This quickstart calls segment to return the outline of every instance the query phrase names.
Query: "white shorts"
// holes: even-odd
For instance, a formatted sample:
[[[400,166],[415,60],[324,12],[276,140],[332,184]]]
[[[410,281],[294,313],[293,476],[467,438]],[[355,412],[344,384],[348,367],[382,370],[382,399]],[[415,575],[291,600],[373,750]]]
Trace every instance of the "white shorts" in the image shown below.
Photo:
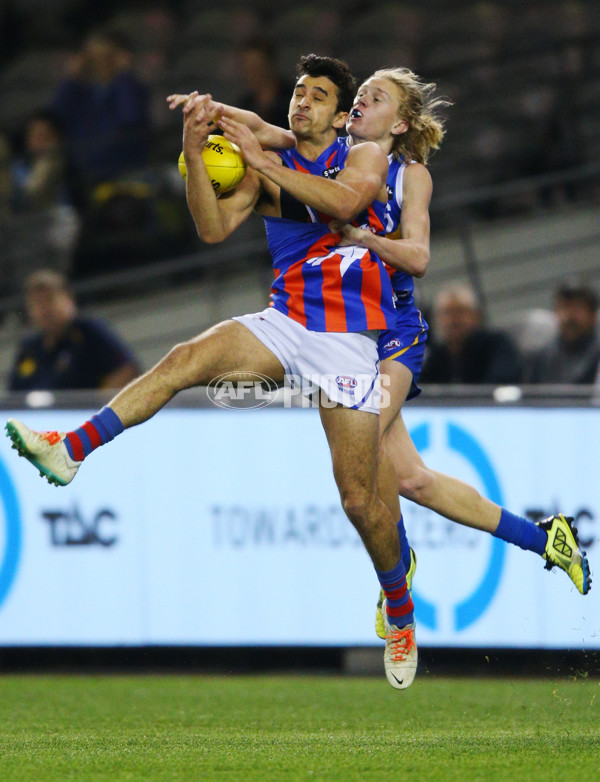
[[[379,363],[376,340],[361,333],[311,331],[274,308],[270,307],[260,312],[232,318],[245,326],[268,348],[273,352],[282,364],[286,373],[286,386],[299,391],[305,396],[310,398],[319,388],[323,390],[330,401],[358,410],[378,414],[380,402]]]

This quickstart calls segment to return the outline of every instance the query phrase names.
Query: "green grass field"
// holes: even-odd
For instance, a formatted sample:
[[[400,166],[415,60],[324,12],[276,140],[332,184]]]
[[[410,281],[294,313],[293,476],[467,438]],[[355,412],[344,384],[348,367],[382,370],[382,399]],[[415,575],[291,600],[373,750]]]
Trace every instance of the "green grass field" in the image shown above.
[[[406,692],[396,692],[381,678],[294,676],[8,676],[0,677],[0,781],[5,782],[52,782],[56,780],[144,780],[387,780],[435,781],[550,780],[567,779],[579,782],[600,779],[600,681],[596,679],[530,680],[445,679],[424,675]]]

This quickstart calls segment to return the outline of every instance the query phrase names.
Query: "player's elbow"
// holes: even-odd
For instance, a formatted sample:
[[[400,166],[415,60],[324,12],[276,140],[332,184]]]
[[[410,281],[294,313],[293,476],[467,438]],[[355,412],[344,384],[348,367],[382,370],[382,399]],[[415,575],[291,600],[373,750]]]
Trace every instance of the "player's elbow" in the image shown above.
[[[423,251],[417,254],[414,265],[413,276],[417,278],[422,278],[425,274],[427,270],[430,260],[430,256],[428,252]]]
[[[334,207],[335,211],[329,213],[333,216],[346,222],[350,222],[373,203],[377,197],[381,186],[381,181],[376,178],[367,176],[361,181],[360,185],[344,183],[343,188],[338,191]]]
[[[211,245],[220,243],[226,238],[226,234],[224,230],[218,226],[214,225],[209,225],[200,223],[196,223],[197,234],[203,243]]]
[[[331,216],[344,222],[349,222],[357,216],[362,211],[361,206],[362,206],[358,198],[349,196],[343,198],[338,201],[330,212]]]
[[[427,270],[430,259],[429,244],[410,243],[409,269],[406,270],[414,277],[419,278],[424,276]]]
[[[354,218],[355,212],[351,209],[347,208],[339,208],[339,207],[333,210],[330,210],[332,217],[345,223],[350,222]]]
[[[202,242],[209,245],[216,244],[220,243],[224,238],[215,233],[211,233],[198,231],[198,235]]]

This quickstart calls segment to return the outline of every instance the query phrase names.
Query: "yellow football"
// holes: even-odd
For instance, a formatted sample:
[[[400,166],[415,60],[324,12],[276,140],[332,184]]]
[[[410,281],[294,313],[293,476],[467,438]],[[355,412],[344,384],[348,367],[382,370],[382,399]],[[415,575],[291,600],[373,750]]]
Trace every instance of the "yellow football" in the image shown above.
[[[209,135],[202,153],[203,159],[214,189],[217,194],[226,193],[235,188],[246,174],[246,164],[240,149],[237,145],[227,140],[223,135]],[[178,161],[179,170],[183,178],[187,180],[187,169],[184,156],[182,151]]]

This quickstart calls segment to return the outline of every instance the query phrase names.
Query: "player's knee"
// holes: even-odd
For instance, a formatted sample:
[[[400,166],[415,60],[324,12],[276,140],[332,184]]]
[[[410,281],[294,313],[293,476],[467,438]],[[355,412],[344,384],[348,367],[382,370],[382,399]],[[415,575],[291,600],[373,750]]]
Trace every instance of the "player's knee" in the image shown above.
[[[403,474],[398,474],[398,489],[401,496],[417,503],[422,504],[427,501],[433,484],[434,476],[432,472],[426,468],[418,467],[409,473]]]
[[[183,342],[174,346],[162,360],[159,365],[161,371],[161,375],[168,384],[173,386],[176,391],[178,386],[185,387],[186,368],[190,366],[194,350],[193,343],[189,342]]]
[[[165,358],[164,363],[170,368],[176,369],[187,364],[189,362],[190,354],[192,349],[189,342],[182,342],[173,346]]]
[[[372,514],[372,510],[375,497],[373,492],[364,487],[357,486],[355,487],[350,487],[346,490],[342,490],[341,495],[342,505],[347,516],[356,524],[362,526],[367,523]]]

